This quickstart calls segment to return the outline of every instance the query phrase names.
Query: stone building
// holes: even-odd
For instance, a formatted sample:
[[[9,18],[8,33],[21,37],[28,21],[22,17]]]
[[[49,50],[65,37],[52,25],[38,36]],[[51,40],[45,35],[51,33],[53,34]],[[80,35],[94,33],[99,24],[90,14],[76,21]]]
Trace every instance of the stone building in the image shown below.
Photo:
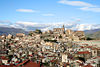
[[[73,33],[74,37],[79,37],[79,40],[85,40],[85,33],[82,31],[76,31]]]
[[[26,35],[23,33],[17,33],[16,36],[19,37],[24,37]]]
[[[72,34],[73,34],[74,31],[73,31],[69,29],[67,29],[65,33],[66,33],[67,37],[68,36]]]
[[[62,28],[55,28],[54,27],[53,32],[59,34],[64,34],[65,33],[65,29],[64,24]]]
[[[74,31],[69,29],[65,30],[64,24],[62,28],[55,28],[53,29],[53,33],[56,34],[56,38],[60,38],[58,37],[61,36],[64,38],[68,37],[68,40],[78,41],[81,40],[85,40],[85,36],[84,31]],[[58,35],[58,36],[57,37],[57,35]]]
[[[63,53],[62,56],[62,62],[68,62],[67,59],[68,61],[67,57],[67,54]]]

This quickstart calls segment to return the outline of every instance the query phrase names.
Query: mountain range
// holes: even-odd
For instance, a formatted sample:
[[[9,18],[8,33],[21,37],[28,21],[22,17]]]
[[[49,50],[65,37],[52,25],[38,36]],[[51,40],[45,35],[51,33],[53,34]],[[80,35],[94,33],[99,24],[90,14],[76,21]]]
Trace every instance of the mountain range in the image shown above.
[[[48,24],[38,24],[37,22],[36,24],[29,26],[28,25],[27,26],[25,25],[25,28],[23,24],[23,27],[21,28],[21,26],[19,25],[20,27],[18,28],[17,27],[0,27],[0,35],[5,34],[8,35],[9,34],[15,35],[16,33],[25,33],[25,34],[28,34],[28,31],[33,30],[34,31],[35,29],[39,29],[43,31],[52,30],[53,28],[61,28],[63,25],[65,26],[65,29],[72,29],[72,30],[81,30],[81,31],[84,31],[87,37],[88,36],[88,37],[93,37],[93,38],[100,38],[99,36],[100,36],[100,24],[76,24],[76,23],[70,23],[69,25],[68,23],[48,23]],[[24,29],[23,29],[24,28]]]
[[[100,31],[100,28],[96,29],[90,30],[88,30],[83,31],[87,34],[92,34]]]
[[[0,35],[5,34],[6,35],[10,34],[15,35],[17,33],[23,33],[27,34],[28,32],[22,29],[15,28],[9,27],[0,27]]]
[[[100,29],[95,29],[93,30],[85,30],[86,37],[88,37],[94,39],[100,39]]]
[[[77,30],[81,31],[90,30],[100,29],[100,24],[84,24],[70,23],[71,24],[67,23],[51,23],[47,24],[36,24],[31,27],[28,27],[28,29],[29,31],[32,27],[40,29],[43,31],[52,30],[54,28],[61,28],[64,24],[65,28],[66,29]]]
[[[72,22],[56,22],[52,23],[54,22],[50,23],[43,23],[29,22],[20,22],[22,21],[18,22],[17,23],[13,25],[9,25],[12,27],[24,29],[28,31],[37,29],[41,29],[43,31],[52,30],[54,28],[61,28],[64,24],[65,28],[66,29],[79,30],[83,31],[86,30],[90,30],[99,29],[100,28],[100,24],[88,24],[84,23],[86,24],[81,23],[80,25],[80,23]]]

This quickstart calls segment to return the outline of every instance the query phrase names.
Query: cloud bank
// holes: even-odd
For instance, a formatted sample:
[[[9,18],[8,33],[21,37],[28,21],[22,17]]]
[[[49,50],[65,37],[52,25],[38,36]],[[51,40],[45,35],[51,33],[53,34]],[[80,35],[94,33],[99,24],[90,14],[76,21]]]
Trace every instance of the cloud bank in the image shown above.
[[[100,24],[86,24],[72,23],[70,21],[70,25],[68,22],[62,22],[48,23],[41,23],[35,22],[31,22],[17,21],[19,22],[14,23],[16,24],[10,25],[10,27],[21,28],[28,31],[37,29],[41,29],[42,31],[53,30],[53,28],[61,28],[64,24],[65,28],[65,29],[69,29],[82,31],[87,30],[96,29],[100,28]]]
[[[93,4],[81,1],[77,1],[65,0],[61,0],[57,2],[63,4],[74,6],[80,7],[78,9],[86,11],[99,12],[100,12],[100,7],[96,6],[98,5],[93,5]]]

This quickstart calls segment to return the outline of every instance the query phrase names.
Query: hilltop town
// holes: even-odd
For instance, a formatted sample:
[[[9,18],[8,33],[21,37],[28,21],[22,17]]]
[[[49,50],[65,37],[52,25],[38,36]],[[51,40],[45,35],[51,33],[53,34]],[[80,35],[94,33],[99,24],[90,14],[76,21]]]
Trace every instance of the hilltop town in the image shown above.
[[[86,38],[85,33],[82,31],[74,31],[69,29],[65,30],[64,24],[61,28],[55,28],[52,30],[50,30],[43,32],[42,31],[37,29],[36,31],[30,31],[28,35],[26,35],[23,33],[17,33],[16,36],[10,35],[12,34],[6,35],[1,35],[0,38],[0,67],[100,67],[100,42],[99,40],[95,40],[87,41]]]

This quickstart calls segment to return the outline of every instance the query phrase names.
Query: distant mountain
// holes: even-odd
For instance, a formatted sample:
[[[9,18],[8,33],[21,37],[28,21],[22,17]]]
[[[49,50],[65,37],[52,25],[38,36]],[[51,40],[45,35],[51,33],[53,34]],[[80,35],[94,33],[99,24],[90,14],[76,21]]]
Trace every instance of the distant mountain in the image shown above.
[[[9,27],[1,27],[0,25],[0,35],[4,34],[8,34],[6,35],[11,34],[15,35],[17,33],[23,33],[27,34],[29,32],[26,32],[29,31],[33,31],[37,29],[39,29],[43,31],[52,30],[54,29],[52,28],[60,28],[64,25],[66,30],[69,29],[73,30],[84,31],[86,35],[90,35],[89,36],[94,34],[96,32],[100,31],[100,24],[84,24],[72,23],[68,24],[70,23],[48,23],[46,24],[42,23],[44,24],[40,23],[36,23],[38,24],[30,25],[32,24],[24,25],[18,25],[13,27],[7,26]],[[26,29],[24,30],[22,29]],[[18,26],[18,27],[17,28],[17,26]],[[15,28],[14,29],[14,27],[15,27]],[[21,29],[18,29],[19,28]],[[28,30],[26,31],[25,30],[26,30]]]
[[[27,34],[28,32],[22,29],[15,28],[9,27],[0,27],[0,35],[4,34],[8,35],[9,34],[15,35],[17,33],[23,33]]]
[[[69,23],[55,23],[54,25],[52,22],[51,24],[41,25],[40,26],[45,26],[41,28],[42,31],[46,31],[51,29],[52,30],[53,28],[61,28],[63,25],[65,26],[65,29],[79,30],[80,31],[81,30],[81,31],[84,31],[87,30],[88,33],[88,30],[93,30],[95,33],[97,31],[100,29],[100,24],[77,24],[77,23],[71,23],[69,24]],[[38,27],[37,25],[34,25]],[[94,29],[96,29],[94,30]],[[90,32],[90,31],[89,31]],[[92,31],[91,32],[92,32]]]
[[[99,29],[100,28],[100,24],[83,24],[81,23],[82,24],[78,23],[74,22],[76,23],[72,22],[59,22],[47,23],[49,22],[45,23],[41,23],[27,22],[18,22],[17,24],[13,25],[10,26],[14,27],[19,28],[27,30],[32,30],[39,29],[43,31],[52,30],[54,29],[52,28],[61,28],[64,24],[65,28],[66,29],[77,30],[82,31],[86,30]]]
[[[85,30],[86,37],[92,38],[95,39],[100,39],[100,29],[95,29],[93,30]]]
[[[90,34],[86,34],[86,38],[87,37],[95,39],[99,39],[100,41],[100,31],[97,31],[97,32]]]
[[[100,31],[100,27],[99,29],[87,30],[83,31],[87,34],[92,34],[96,32]]]

